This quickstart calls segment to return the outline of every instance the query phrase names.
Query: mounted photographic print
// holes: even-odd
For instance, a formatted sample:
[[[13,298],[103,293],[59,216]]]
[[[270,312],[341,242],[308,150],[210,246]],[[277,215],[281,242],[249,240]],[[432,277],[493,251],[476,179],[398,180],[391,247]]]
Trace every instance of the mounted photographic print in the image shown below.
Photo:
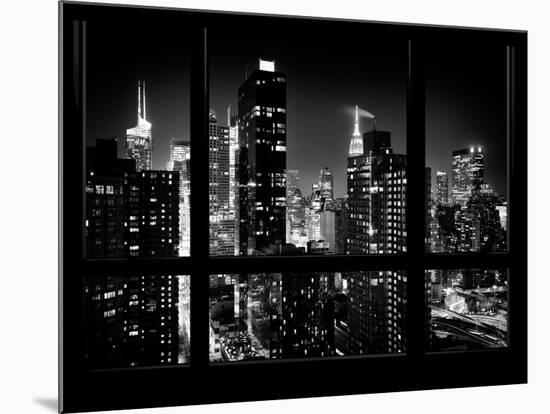
[[[60,187],[60,406],[62,412],[118,409],[518,383],[526,382],[526,32],[171,9],[61,2],[60,7]],[[354,372],[377,373],[356,381],[338,381]],[[483,366],[482,373],[473,376],[467,366]],[[443,366],[453,367],[453,375],[437,374]]]

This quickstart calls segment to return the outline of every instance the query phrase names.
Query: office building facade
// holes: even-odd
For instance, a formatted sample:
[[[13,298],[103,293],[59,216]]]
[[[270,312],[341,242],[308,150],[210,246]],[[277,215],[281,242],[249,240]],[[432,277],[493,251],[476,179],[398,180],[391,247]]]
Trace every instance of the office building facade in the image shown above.
[[[356,150],[350,151],[348,159],[348,174],[349,232],[347,248],[350,254],[388,254],[406,252],[405,210],[406,202],[406,156],[394,154],[391,147],[391,136],[389,132],[373,130],[363,134],[363,153],[359,154]],[[354,272],[347,274],[349,290],[349,351],[353,354],[363,354],[397,352],[404,352],[406,348],[406,274],[400,271]]]
[[[275,71],[275,63],[259,60],[259,68],[252,72],[238,90],[239,135],[240,145],[239,149],[240,189],[240,253],[245,255],[255,251],[266,251],[275,246],[284,245],[286,236],[286,90],[286,74]]]
[[[435,198],[436,205],[447,205],[449,202],[449,181],[447,172],[438,171],[436,173],[436,200]]]
[[[452,202],[464,207],[472,194],[472,190],[479,190],[484,182],[484,153],[481,146],[452,151]]]

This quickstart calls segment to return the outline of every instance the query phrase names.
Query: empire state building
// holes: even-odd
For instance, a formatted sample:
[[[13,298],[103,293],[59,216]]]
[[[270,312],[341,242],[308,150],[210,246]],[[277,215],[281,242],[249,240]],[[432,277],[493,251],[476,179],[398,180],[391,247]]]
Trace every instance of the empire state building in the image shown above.
[[[138,107],[137,126],[126,130],[126,158],[133,159],[136,161],[136,167],[137,171],[148,170],[152,170],[152,144],[151,123],[147,121],[147,115],[145,89],[145,81],[138,81]]]
[[[349,156],[351,157],[363,155],[363,138],[359,131],[359,123],[358,108],[357,104],[355,110],[355,115],[354,132],[350,143],[349,152]]]

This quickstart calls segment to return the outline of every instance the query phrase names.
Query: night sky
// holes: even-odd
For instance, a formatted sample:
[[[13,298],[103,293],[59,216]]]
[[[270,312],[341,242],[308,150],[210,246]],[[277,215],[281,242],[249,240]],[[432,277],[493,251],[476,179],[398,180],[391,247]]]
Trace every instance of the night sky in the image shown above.
[[[222,31],[210,33],[210,106],[216,111],[219,120],[226,121],[226,108],[229,103],[236,112],[237,105],[237,89],[244,80],[246,67],[250,70],[256,66],[259,57],[275,60],[276,70],[287,73],[287,168],[300,170],[300,186],[305,196],[311,194],[311,185],[318,180],[320,170],[325,167],[332,168],[334,176],[336,197],[346,196],[346,180],[347,156],[354,125],[354,107],[355,103],[377,116],[377,128],[391,131],[394,150],[401,153],[405,151],[406,93],[407,43],[367,43],[365,39],[342,33],[337,36],[329,32],[321,33],[304,30],[298,34],[287,31],[267,31],[258,36],[246,36],[246,48],[238,49],[233,38]],[[360,120],[361,133],[372,129],[373,121],[366,118]]]
[[[485,157],[485,180],[500,194],[506,194],[507,151],[506,122],[506,51],[504,47],[500,48],[474,47],[465,45],[461,48],[453,47],[435,49],[427,60],[426,87],[426,153],[427,165],[432,167],[432,182],[434,187],[436,170],[445,171],[449,174],[449,185],[451,178],[451,162],[452,150],[481,145],[484,149]]]
[[[119,25],[95,24],[88,22],[87,73],[87,143],[92,146],[97,138],[118,137],[119,157],[124,157],[124,144],[126,129],[134,127],[137,121],[137,80],[145,80],[148,118],[152,124],[153,146],[153,169],[165,169],[169,154],[169,146],[170,138],[189,139],[189,45],[181,29],[169,26],[155,26],[153,31],[137,36],[140,31],[140,25],[136,22],[134,26],[129,22]]]
[[[283,30],[258,32],[234,27],[229,36],[227,30],[209,30],[210,76],[210,107],[216,111],[220,123],[225,126],[227,106],[232,104],[232,114],[237,114],[237,89],[244,80],[246,67],[249,72],[255,68],[259,57],[276,60],[276,69],[287,74],[287,169],[299,169],[302,192],[310,195],[312,183],[317,182],[320,168],[328,167],[334,170],[336,197],[343,197],[346,193],[347,154],[353,129],[353,107],[356,103],[377,116],[377,129],[391,131],[394,152],[405,153],[407,42],[392,43],[384,39],[367,39],[348,33],[319,33],[301,29],[299,33]],[[135,37],[140,28],[127,22],[122,26],[94,25],[91,21],[88,26],[88,58],[87,141],[92,146],[96,138],[119,137],[119,156],[123,156],[125,131],[136,124],[137,110],[137,79],[145,79],[149,120],[153,126],[153,168],[165,169],[170,138],[189,139],[189,44],[179,28],[158,26],[144,36]],[[505,191],[505,135],[505,51],[467,49],[461,50],[436,50],[428,60],[427,85],[427,162],[434,170],[450,171],[452,150],[475,144],[485,147],[487,181],[501,193]],[[359,129],[363,132],[372,129],[372,119],[362,118]]]

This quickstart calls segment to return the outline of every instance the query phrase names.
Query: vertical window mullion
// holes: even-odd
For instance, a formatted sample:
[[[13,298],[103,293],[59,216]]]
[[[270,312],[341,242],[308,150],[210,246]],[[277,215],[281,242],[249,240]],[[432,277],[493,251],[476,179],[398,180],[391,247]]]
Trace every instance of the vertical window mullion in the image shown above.
[[[191,254],[192,261],[191,282],[191,365],[203,367],[208,366],[209,350],[209,338],[208,277],[209,243],[209,207],[208,190],[209,186],[208,117],[208,69],[206,28],[198,25],[192,29],[191,71],[191,109],[190,113],[191,149]]]
[[[406,132],[407,174],[406,213],[407,235],[407,313],[407,351],[410,356],[415,357],[423,354],[426,334],[425,330],[426,316],[424,264],[425,246],[425,165],[425,74],[424,47],[420,39],[409,40],[408,59],[407,108]]]
[[[511,264],[508,270],[508,281],[509,319],[508,323],[509,345],[523,359],[517,363],[524,369],[523,373],[526,377],[527,333],[527,284],[526,280],[527,256],[527,193],[527,144],[527,39],[522,39],[519,44],[507,47],[507,126],[509,153],[508,183],[509,205],[508,228],[508,248],[511,255]]]
[[[85,89],[86,21],[65,19],[62,26],[60,59],[60,83],[62,87],[60,94],[61,115],[60,122],[60,192],[59,196],[60,216],[59,296],[60,300],[59,310],[60,378],[60,395],[70,394],[72,390],[70,380],[79,374],[83,366],[83,338],[81,296],[82,278],[75,277],[74,270],[84,268],[84,210],[85,188],[84,184],[85,118]],[[60,398],[60,409],[63,409],[63,398]]]

